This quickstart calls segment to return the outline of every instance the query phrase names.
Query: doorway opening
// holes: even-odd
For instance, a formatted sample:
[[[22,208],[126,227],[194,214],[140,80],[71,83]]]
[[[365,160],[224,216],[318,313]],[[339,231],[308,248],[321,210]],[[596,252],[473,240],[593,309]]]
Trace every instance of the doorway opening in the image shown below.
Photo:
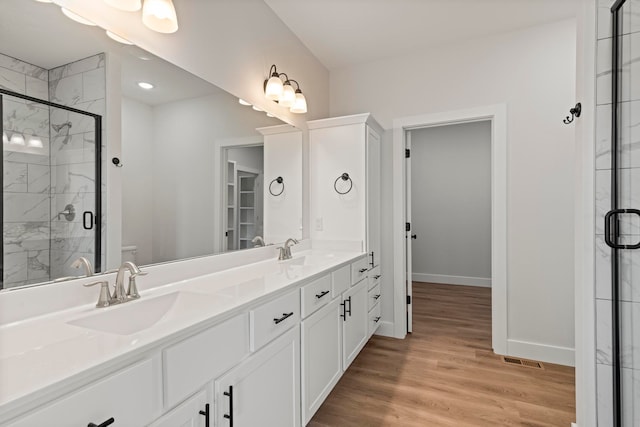
[[[407,143],[411,144],[412,132],[421,129],[451,125],[485,122],[490,123],[490,187],[491,191],[490,208],[490,240],[491,244],[490,257],[491,307],[491,326],[492,346],[495,353],[507,355],[507,213],[506,192],[507,188],[506,155],[506,105],[501,104],[471,109],[402,118],[394,120],[393,151],[393,163],[394,179],[393,186],[394,208],[393,217],[395,226],[393,235],[394,247],[394,336],[402,339],[411,330],[412,318],[412,271],[411,234],[416,234],[411,231],[411,196],[409,179],[410,164],[407,160]]]
[[[407,158],[406,178],[407,198],[407,220],[410,224],[407,253],[408,294],[413,295],[413,287],[440,285],[460,285],[490,288],[491,284],[491,122],[487,120],[418,128],[407,131],[406,146],[410,154]],[[413,332],[412,312],[408,312],[407,332]],[[477,291],[490,302],[490,289]],[[445,291],[457,292],[462,290],[439,286]]]

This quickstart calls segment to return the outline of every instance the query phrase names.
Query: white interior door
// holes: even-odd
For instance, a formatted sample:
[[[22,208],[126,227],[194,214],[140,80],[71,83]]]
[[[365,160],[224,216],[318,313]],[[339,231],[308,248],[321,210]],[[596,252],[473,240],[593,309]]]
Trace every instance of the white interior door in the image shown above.
[[[407,299],[407,332],[412,332],[412,263],[411,212],[411,157],[406,155],[405,170],[405,197],[406,201],[405,212],[406,223],[411,225],[407,229],[405,235],[405,248],[406,270],[405,274]],[[410,152],[411,146],[411,134],[408,130],[406,133],[406,144],[405,148]]]

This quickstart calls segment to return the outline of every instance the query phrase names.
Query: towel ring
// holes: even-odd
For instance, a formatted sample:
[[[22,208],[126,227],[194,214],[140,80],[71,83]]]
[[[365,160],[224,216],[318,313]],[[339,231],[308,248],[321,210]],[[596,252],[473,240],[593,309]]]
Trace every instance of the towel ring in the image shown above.
[[[334,183],[334,189],[338,194],[343,195],[344,195],[350,192],[353,186],[353,182],[350,177],[348,173],[345,172],[337,178],[336,179]],[[349,187],[346,191],[342,192],[338,190],[337,185],[339,181],[340,180],[345,181],[349,181]]]
[[[281,195],[283,192],[285,187],[284,183],[284,179],[280,176],[271,181],[271,182],[269,186],[269,191],[271,195],[276,196],[276,197]],[[272,185],[275,183],[282,184],[282,188],[279,193],[274,193],[273,189],[272,191]]]

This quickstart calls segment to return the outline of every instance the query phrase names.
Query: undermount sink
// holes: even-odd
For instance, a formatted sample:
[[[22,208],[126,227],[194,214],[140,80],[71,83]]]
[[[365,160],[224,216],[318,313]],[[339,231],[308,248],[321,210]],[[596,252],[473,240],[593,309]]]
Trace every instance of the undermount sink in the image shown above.
[[[196,311],[200,309],[205,309],[216,303],[216,298],[206,295],[181,291],[147,299],[142,299],[103,309],[84,317],[67,322],[68,324],[88,329],[120,335],[130,335],[149,328],[159,323],[168,321]]]

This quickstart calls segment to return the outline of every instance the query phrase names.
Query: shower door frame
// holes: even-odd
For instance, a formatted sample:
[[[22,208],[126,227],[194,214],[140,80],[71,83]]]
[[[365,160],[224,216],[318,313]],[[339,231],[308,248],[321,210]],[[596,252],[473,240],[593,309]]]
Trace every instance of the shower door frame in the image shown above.
[[[95,254],[94,265],[94,269],[96,273],[101,271],[102,243],[102,137],[102,116],[100,115],[77,109],[15,92],[0,88],[0,118],[3,117],[3,96],[5,95],[48,106],[94,118],[95,140],[95,208],[94,222],[95,230],[94,248]],[[0,289],[4,288],[3,278],[4,276],[4,249],[0,253]],[[0,200],[0,223],[4,224],[4,196]],[[4,149],[0,164],[0,175],[4,177]],[[0,119],[0,132],[4,131],[4,121]],[[0,238],[3,248],[4,246],[4,233]]]

